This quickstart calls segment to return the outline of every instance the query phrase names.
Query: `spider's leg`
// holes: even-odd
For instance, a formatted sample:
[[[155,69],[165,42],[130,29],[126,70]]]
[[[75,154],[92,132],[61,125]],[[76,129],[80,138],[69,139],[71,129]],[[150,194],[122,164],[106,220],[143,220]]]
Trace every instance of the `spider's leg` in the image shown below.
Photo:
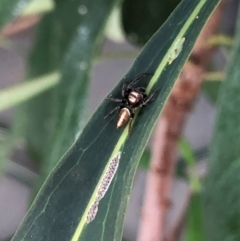
[[[140,74],[135,78],[131,80],[130,81],[127,85],[126,88],[126,90],[130,89],[133,85],[137,83],[142,77],[149,75],[150,76],[155,75],[152,73],[142,73]]]
[[[145,99],[149,96],[147,94],[143,94],[143,99]]]
[[[107,96],[106,99],[114,102],[118,102],[122,103],[122,99],[115,98],[113,97]]]
[[[105,119],[110,115],[114,113],[115,111],[120,109],[120,106],[117,106],[117,107],[110,111],[104,118]]]
[[[142,93],[144,94],[146,90],[147,89],[143,87],[142,87],[135,88],[141,92]]]
[[[160,89],[156,91],[148,97],[144,99],[142,104],[140,105],[142,106],[146,106],[149,102],[153,100],[156,95],[160,92]]]
[[[127,90],[127,83],[125,82],[122,87],[122,97],[126,98],[126,97],[129,93],[130,90]]]

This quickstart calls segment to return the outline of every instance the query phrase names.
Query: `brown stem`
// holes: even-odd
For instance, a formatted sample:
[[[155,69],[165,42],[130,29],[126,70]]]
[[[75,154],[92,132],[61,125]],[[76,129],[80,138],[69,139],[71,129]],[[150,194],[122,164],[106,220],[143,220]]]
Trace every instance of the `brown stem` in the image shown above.
[[[9,37],[19,33],[28,29],[32,27],[38,23],[41,17],[40,15],[34,14],[36,15],[32,15],[21,17],[19,17],[14,20],[8,24],[4,27],[1,33],[1,35],[5,37]]]
[[[169,233],[165,233],[166,219],[167,214],[171,205],[170,195],[171,191],[173,177],[177,155],[177,143],[182,131],[185,120],[201,87],[206,66],[210,59],[214,48],[206,43],[206,40],[211,36],[216,34],[218,28],[225,3],[225,1],[222,1],[210,19],[200,35],[195,45],[189,61],[184,67],[181,74],[178,79],[164,108],[162,115],[158,122],[154,135],[154,142],[152,148],[152,159],[147,179],[144,204],[142,210],[142,216],[140,222],[140,226],[138,234],[138,241],[151,241],[176,240],[173,235],[175,230]],[[177,228],[179,225],[175,225]]]

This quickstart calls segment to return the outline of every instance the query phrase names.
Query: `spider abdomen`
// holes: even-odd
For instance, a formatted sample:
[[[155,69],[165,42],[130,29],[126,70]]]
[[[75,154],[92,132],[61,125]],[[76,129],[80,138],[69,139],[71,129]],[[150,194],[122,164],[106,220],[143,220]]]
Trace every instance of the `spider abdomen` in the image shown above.
[[[125,107],[120,110],[118,119],[117,124],[117,128],[123,127],[124,126],[128,123],[131,118],[131,113],[129,109]]]

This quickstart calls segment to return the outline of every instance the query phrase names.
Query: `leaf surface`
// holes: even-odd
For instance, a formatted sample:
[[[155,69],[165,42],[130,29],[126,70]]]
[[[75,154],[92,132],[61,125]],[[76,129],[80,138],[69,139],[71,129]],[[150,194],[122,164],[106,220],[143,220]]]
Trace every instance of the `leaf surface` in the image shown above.
[[[45,182],[13,240],[29,240],[33,237],[37,240],[69,240],[73,241],[82,240],[121,240],[123,222],[127,203],[135,171],[147,141],[168,96],[180,72],[190,53],[198,35],[219,1],[215,0],[184,0],[161,28],[146,45],[127,74],[112,91],[111,95],[120,97],[122,84],[142,73],[154,73],[154,75],[143,78],[138,82],[138,86],[145,86],[148,94],[160,89],[160,93],[150,105],[136,114],[130,136],[128,138],[128,127],[116,130],[116,115],[112,115],[108,119],[104,119],[105,115],[115,107],[116,104],[105,99],[93,115],[77,140],[64,156]],[[96,217],[92,222],[87,223],[91,214],[94,219],[94,209],[101,196]],[[108,190],[106,182],[112,178],[113,180]]]
[[[41,184],[57,162],[70,146],[75,139],[77,135],[81,130],[86,119],[85,108],[85,102],[87,97],[89,82],[89,75],[92,63],[102,41],[102,36],[105,23],[116,0],[96,0],[88,1],[84,0],[70,1],[55,0],[56,7],[53,12],[46,14],[39,27],[38,37],[32,54],[30,60],[30,77],[37,76],[50,71],[60,68],[61,77],[59,85],[53,90],[47,92],[32,101],[28,106],[28,111],[27,138],[29,147],[31,151],[38,160],[43,161],[43,170],[40,182]],[[99,6],[103,7],[100,11]]]
[[[184,240],[189,241],[205,241],[205,232],[204,228],[203,219],[202,214],[203,216],[202,207],[202,196],[199,194],[201,193],[194,193],[191,198],[189,207],[188,208],[187,222],[186,229],[186,235]]]
[[[122,8],[122,22],[123,28],[126,34],[128,39],[135,44],[145,44],[159,28],[167,19],[169,16],[181,1],[182,0],[170,0],[166,1],[152,0],[144,1],[146,0],[124,0]]]
[[[215,241],[219,240],[226,241],[236,241],[240,239],[240,193],[239,189],[240,175],[240,150],[239,146],[240,140],[240,111],[239,107],[240,103],[240,72],[239,68],[240,62],[240,9],[238,13],[237,29],[235,39],[235,44],[233,48],[231,61],[230,61],[227,69],[226,78],[223,82],[220,90],[219,99],[217,106],[217,118],[212,145],[210,149],[209,168],[208,175],[206,179],[204,193],[203,192],[204,202],[204,221],[207,233],[207,240]]]

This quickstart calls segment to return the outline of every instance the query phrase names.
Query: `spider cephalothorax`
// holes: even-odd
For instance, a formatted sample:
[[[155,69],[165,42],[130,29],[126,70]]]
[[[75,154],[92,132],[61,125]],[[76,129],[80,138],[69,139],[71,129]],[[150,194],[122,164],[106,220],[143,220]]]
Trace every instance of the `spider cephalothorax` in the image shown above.
[[[117,128],[118,128],[125,126],[128,122],[129,124],[129,133],[130,133],[132,121],[133,120],[135,111],[140,108],[147,105],[159,92],[159,90],[156,91],[149,96],[145,93],[145,88],[143,87],[139,87],[133,88],[133,85],[136,84],[139,79],[147,75],[152,75],[154,74],[147,73],[143,73],[139,75],[134,79],[129,82],[125,82],[122,87],[122,98],[120,99],[109,96],[105,99],[107,99],[111,101],[120,103],[117,107],[112,110],[105,118],[112,114],[114,111],[119,110],[119,115],[117,123]]]

